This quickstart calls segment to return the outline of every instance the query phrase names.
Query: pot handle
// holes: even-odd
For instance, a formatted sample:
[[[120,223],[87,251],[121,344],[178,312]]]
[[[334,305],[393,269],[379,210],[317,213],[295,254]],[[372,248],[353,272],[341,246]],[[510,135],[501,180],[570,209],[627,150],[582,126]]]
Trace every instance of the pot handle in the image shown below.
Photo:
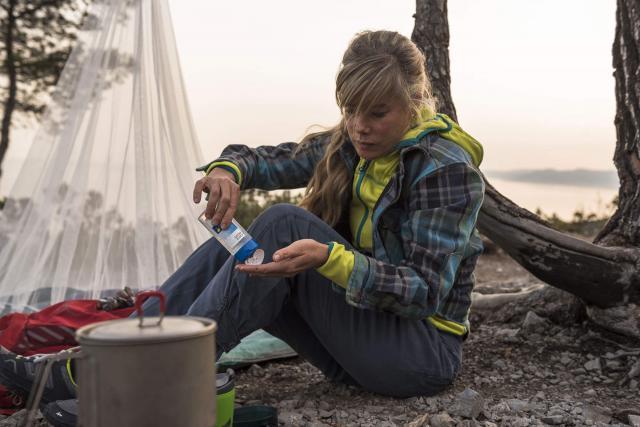
[[[135,300],[135,308],[138,315],[139,321],[139,327],[144,327],[143,321],[144,315],[142,307],[143,303],[148,299],[152,297],[158,297],[160,300],[160,311],[159,318],[155,326],[159,326],[164,318],[166,307],[166,298],[163,292],[159,291],[144,291],[137,294]]]

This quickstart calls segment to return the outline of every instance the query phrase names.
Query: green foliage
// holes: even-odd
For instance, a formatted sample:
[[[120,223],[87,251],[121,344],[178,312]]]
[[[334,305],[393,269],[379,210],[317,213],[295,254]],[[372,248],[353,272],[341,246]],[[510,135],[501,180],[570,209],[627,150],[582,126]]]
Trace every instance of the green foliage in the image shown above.
[[[270,206],[280,203],[297,204],[302,200],[302,194],[297,193],[293,194],[290,190],[285,190],[281,192],[270,192],[262,190],[256,190],[255,189],[242,191],[235,218],[243,227],[248,227],[259,214]]]
[[[0,64],[0,74],[7,77],[11,61],[16,70],[17,91],[15,109],[26,117],[39,115],[43,112],[49,95],[53,89],[64,66],[76,38],[77,31],[81,24],[88,0],[0,0]],[[10,27],[9,10],[13,10],[15,25],[13,33],[13,46],[12,59],[7,56],[6,33]],[[4,83],[0,87],[0,99],[4,102],[9,96],[8,84]]]
[[[4,207],[6,202],[6,199],[3,197],[0,197],[0,209],[1,211]]]

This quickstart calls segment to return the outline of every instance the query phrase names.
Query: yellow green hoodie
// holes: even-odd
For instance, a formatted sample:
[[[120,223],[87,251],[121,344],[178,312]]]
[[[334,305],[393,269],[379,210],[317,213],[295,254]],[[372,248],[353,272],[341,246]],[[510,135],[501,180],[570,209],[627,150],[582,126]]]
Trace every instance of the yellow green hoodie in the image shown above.
[[[454,121],[444,114],[435,115],[424,109],[419,123],[408,131],[399,143],[394,151],[380,158],[370,161],[360,159],[357,166],[352,186],[352,200],[350,208],[350,226],[353,237],[353,246],[361,251],[370,252],[373,246],[372,231],[372,216],[375,205],[392,177],[395,173],[400,160],[400,149],[417,143],[425,134],[435,131],[439,132],[440,136],[457,144],[468,152],[476,166],[482,162],[483,150],[479,142],[461,129]],[[338,243],[332,242],[329,249],[330,254],[326,263],[317,268],[318,273],[346,289],[354,264],[354,253]],[[450,326],[447,330],[452,331]]]

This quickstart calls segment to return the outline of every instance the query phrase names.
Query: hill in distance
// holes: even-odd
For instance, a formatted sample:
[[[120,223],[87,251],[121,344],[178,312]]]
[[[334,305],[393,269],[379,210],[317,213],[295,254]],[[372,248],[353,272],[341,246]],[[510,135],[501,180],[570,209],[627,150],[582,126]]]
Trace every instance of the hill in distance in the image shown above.
[[[548,185],[559,185],[615,189],[619,187],[619,182],[616,170],[597,170],[581,169],[567,170],[545,169],[530,170],[514,170],[502,171],[488,170],[482,172],[490,179],[492,178],[510,181],[532,183]]]

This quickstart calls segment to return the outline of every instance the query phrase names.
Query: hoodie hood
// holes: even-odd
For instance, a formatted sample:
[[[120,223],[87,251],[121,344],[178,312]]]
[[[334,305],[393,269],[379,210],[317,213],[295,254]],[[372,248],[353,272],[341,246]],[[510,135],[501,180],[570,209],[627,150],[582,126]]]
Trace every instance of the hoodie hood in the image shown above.
[[[475,166],[479,166],[483,158],[483,147],[479,142],[466,132],[455,122],[445,114],[439,113],[435,115],[427,109],[422,110],[419,123],[410,129],[403,137],[402,141],[398,144],[397,148],[404,148],[416,144],[424,136],[434,131],[439,133],[441,137],[453,142],[461,147],[470,155]]]

